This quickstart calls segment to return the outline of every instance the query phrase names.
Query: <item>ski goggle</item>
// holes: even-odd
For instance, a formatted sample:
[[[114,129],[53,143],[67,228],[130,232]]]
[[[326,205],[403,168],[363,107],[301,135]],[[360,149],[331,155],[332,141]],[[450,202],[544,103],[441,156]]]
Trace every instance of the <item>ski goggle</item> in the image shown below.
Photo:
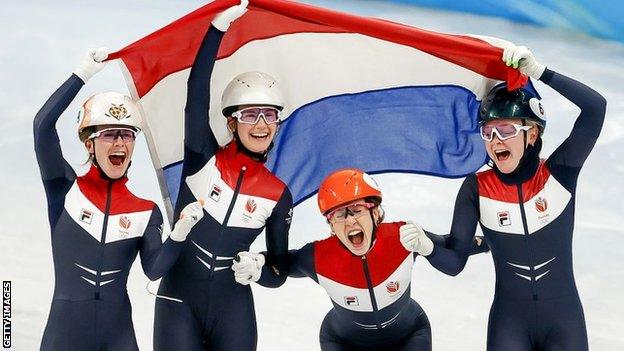
[[[110,129],[106,129],[95,132],[90,135],[89,139],[97,138],[101,141],[108,143],[114,143],[116,139],[120,136],[125,143],[130,143],[135,141],[137,132],[131,129],[111,128]]]
[[[261,116],[267,124],[273,124],[279,122],[280,112],[277,108],[273,107],[250,107],[232,113],[232,117],[236,118],[240,123],[249,124],[254,124],[258,123]]]
[[[361,204],[357,204],[336,209],[337,210],[332,211],[326,215],[327,220],[332,224],[341,223],[346,221],[348,215],[351,215],[355,220],[369,213],[368,209],[370,209],[376,206],[371,203],[363,203]]]
[[[509,139],[518,135],[522,131],[527,131],[534,127],[532,126],[523,126],[515,123],[503,122],[504,123],[482,125],[480,128],[480,132],[481,138],[485,141],[491,142],[495,133],[498,137],[502,141]]]

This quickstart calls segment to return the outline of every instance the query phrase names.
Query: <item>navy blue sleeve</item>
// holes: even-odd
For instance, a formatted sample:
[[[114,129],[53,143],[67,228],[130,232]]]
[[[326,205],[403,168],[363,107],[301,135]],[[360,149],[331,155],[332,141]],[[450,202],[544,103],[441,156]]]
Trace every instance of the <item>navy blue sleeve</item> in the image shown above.
[[[473,240],[470,255],[475,255],[477,254],[489,252],[489,247],[485,241],[483,236],[476,236]],[[425,234],[431,239],[435,246],[447,248],[451,238],[451,234],[441,235],[434,234],[429,232],[425,231]]]
[[[65,196],[76,178],[75,172],[63,157],[59,139],[55,126],[57,121],[81,89],[84,83],[77,75],[73,75],[62,85],[54,93],[46,102],[36,115],[33,123],[34,147],[47,198],[49,222],[53,229],[62,211]]]
[[[196,174],[218,150],[219,145],[209,124],[210,90],[210,82],[219,47],[224,34],[211,25],[206,34],[199,49],[191,70],[187,85],[187,98],[185,110],[185,138],[184,161],[184,175]]]
[[[149,279],[153,281],[158,279],[165,275],[178,258],[184,242],[177,242],[168,237],[164,243],[162,243],[163,218],[160,209],[155,205],[147,227],[142,237],[140,249],[141,262],[144,272]]]
[[[479,210],[476,175],[470,175],[465,180],[461,187],[456,199],[452,224],[450,234],[446,241],[446,247],[435,245],[433,253],[426,257],[433,266],[440,271],[450,275],[458,275],[464,268],[468,258],[473,252],[474,238],[479,217]]]
[[[288,276],[296,278],[309,277],[318,283],[318,278],[315,270],[314,257],[314,243],[309,243],[298,250],[289,250],[288,257],[289,271]]]
[[[605,117],[607,103],[604,97],[589,87],[575,80],[551,70],[547,69],[540,79],[567,99],[579,107],[581,111],[568,138],[562,143],[548,159],[547,164],[555,177],[559,174],[573,174],[577,175],[594,146],[602,129]],[[576,176],[567,182],[563,179],[567,188],[571,190],[572,184],[569,182],[575,182]],[[576,169],[576,172],[570,172],[570,168]]]
[[[265,230],[267,251],[265,264],[263,268],[261,277],[258,282],[260,285],[273,288],[281,286],[286,280],[288,273],[288,237],[292,216],[293,203],[291,194],[288,188],[286,187],[280,199],[275,206],[271,215],[267,220]]]

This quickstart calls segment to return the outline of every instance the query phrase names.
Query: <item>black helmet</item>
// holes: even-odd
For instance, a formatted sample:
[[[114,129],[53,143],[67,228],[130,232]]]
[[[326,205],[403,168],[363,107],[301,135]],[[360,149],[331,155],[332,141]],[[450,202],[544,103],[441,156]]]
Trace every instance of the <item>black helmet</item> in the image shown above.
[[[522,88],[508,91],[506,85],[501,85],[492,89],[486,98],[482,101],[480,111],[480,125],[490,121],[500,119],[516,118],[533,121],[539,125],[542,131],[546,128],[546,123],[543,105],[539,99],[529,90]]]

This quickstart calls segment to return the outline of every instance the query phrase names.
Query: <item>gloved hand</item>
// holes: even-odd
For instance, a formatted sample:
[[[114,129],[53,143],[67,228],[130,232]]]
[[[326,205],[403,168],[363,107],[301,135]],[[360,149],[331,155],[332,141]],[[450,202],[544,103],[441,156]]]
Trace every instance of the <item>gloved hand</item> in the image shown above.
[[[534,79],[539,79],[547,68],[537,62],[532,52],[526,46],[520,46],[510,45],[504,49],[503,57],[502,59],[507,65],[517,69],[522,73]]]
[[[240,252],[237,255],[231,268],[234,272],[235,279],[239,284],[248,285],[252,282],[256,282],[260,279],[262,272],[262,268],[265,263],[265,259],[264,255],[258,253]]]
[[[431,239],[427,237],[423,229],[418,225],[410,221],[406,224],[400,227],[400,240],[405,249],[411,252],[416,252],[422,256],[426,256],[430,255],[433,251],[434,245]]]
[[[80,78],[86,83],[90,78],[104,68],[107,63],[103,61],[108,57],[109,52],[108,48],[102,47],[97,49],[93,48],[88,49],[79,67],[77,67],[73,73],[77,75]]]
[[[181,211],[180,218],[176,223],[173,230],[170,235],[170,238],[175,241],[180,242],[185,241],[187,237],[194,225],[202,219],[204,214],[203,209],[204,200],[200,200],[189,204]]]
[[[213,19],[212,24],[213,26],[222,32],[226,32],[229,28],[231,23],[243,15],[247,11],[247,7],[249,2],[248,0],[241,0],[241,4],[229,8],[219,14]]]

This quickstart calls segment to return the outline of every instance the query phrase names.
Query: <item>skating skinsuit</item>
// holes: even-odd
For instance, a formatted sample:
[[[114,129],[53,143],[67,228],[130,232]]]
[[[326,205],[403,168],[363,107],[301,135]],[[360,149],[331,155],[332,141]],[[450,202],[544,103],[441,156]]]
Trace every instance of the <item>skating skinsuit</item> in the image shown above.
[[[135,197],[126,187],[127,177],[112,181],[106,177],[93,165],[86,175],[78,177],[62,155],[58,136],[55,127],[55,123],[85,83],[73,74],[52,96],[37,114],[34,123],[35,149],[47,198],[55,274],[55,289],[50,313],[40,350],[138,350],[131,315],[131,308],[126,289],[127,278],[132,264],[139,252],[144,272],[152,281],[162,276],[179,255],[182,245],[169,239],[161,243],[162,218],[159,208],[152,202]]]
[[[210,78],[223,33],[211,26],[202,43],[189,77],[187,103],[185,113],[185,150],[181,188],[176,204],[177,214],[185,205],[202,198],[207,215],[194,227],[186,241],[180,258],[161,283],[158,294],[179,300],[157,299],[156,305],[154,345],[156,351],[181,350],[255,350],[257,337],[254,307],[251,289],[236,282],[231,267],[233,258],[238,252],[249,250],[249,246],[262,231],[266,228],[267,257],[259,283],[264,286],[279,287],[287,278],[288,234],[292,213],[292,198],[285,184],[268,171],[263,164],[244,153],[234,141],[220,149],[209,125],[208,114],[210,99]]]
[[[410,296],[411,273],[416,255],[406,250],[399,241],[399,227],[405,223],[382,223],[377,228],[376,239],[370,251],[365,256],[356,256],[343,246],[335,236],[309,244],[290,254],[290,275],[297,277],[306,276],[312,278],[324,288],[331,299],[334,306],[327,314],[321,326],[320,339],[322,350],[378,349],[382,350],[431,350],[431,332],[428,319],[424,311]]]
[[[580,170],[598,138],[605,117],[606,101],[601,95],[583,84],[547,69],[540,79],[579,107],[581,112],[570,135],[547,160],[540,160],[537,153],[519,173],[511,176],[490,170],[466,178],[457,198],[448,249],[437,247],[428,259],[437,268],[449,274],[458,274],[463,268],[478,221],[493,255],[496,274],[495,296],[490,313],[487,344],[490,351],[561,350],[572,351],[589,349],[583,311],[574,281],[572,261],[572,237],[574,221],[576,184]]]

